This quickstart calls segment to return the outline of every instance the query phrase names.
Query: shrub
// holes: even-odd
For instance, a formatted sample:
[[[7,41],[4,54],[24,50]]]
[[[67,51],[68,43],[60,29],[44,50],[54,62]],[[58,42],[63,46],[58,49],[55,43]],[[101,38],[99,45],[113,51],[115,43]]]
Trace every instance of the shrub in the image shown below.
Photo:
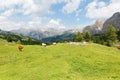
[[[12,36],[10,34],[8,37],[7,35],[7,40],[8,42],[12,42],[13,40]]]
[[[111,47],[112,45],[113,47],[113,42],[110,40],[108,40],[106,45]]]

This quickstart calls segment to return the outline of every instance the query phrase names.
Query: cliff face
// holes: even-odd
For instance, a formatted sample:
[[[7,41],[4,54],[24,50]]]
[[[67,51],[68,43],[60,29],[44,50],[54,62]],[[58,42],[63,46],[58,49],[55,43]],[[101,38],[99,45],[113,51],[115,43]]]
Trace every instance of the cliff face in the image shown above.
[[[103,25],[105,21],[106,20],[99,19],[97,19],[95,23],[92,25],[88,26],[84,28],[84,31],[86,31],[86,30],[90,32],[92,35],[101,33],[102,27],[103,29]]]
[[[106,20],[104,24],[103,23],[103,27],[102,32],[105,32],[106,31],[108,26],[111,25],[115,27],[119,32],[120,28],[120,12],[116,12],[118,13],[113,14],[113,16]]]
[[[120,12],[115,12],[117,13],[114,13],[112,17],[108,18],[106,21],[101,19],[96,20],[96,22],[92,25],[90,25],[84,28],[84,32],[86,30],[90,32],[92,35],[96,34],[105,33],[107,29],[108,26],[111,25],[117,29],[117,31],[120,31]]]

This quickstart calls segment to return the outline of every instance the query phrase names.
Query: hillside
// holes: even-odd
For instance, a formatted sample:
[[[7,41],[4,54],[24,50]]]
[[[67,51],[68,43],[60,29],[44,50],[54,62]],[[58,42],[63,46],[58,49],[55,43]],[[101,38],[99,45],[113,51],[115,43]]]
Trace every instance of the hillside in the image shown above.
[[[53,42],[59,42],[57,41],[62,42],[69,40],[67,41],[73,41],[73,37],[75,36],[75,33],[66,33],[64,34],[51,37],[41,39],[44,41]]]
[[[17,33],[12,33],[14,32],[0,30],[0,39],[4,39],[7,40],[7,37],[10,36],[12,37],[12,41],[16,42],[20,42],[19,41],[23,44],[29,44],[28,39],[32,38],[31,39],[32,39],[32,44],[38,44],[39,45],[44,41],[33,38],[29,37],[30,36],[23,36],[23,35],[16,32]]]
[[[46,47],[38,46],[36,45],[32,46],[25,45],[24,48],[23,52],[19,52],[17,49],[17,47],[18,45],[14,43],[7,43],[6,41],[0,40],[0,80],[120,80],[120,50],[116,49],[117,48],[108,47],[92,43],[86,46],[78,46],[66,44],[61,44],[53,45]]]

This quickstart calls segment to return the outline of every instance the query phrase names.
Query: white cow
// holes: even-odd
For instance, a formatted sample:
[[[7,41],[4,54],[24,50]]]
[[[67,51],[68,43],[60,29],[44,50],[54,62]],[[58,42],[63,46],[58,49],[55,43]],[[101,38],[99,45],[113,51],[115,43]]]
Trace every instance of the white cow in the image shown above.
[[[68,44],[73,45],[79,46],[83,46],[87,45],[87,42],[71,42]]]
[[[44,43],[42,43],[42,46],[46,47],[47,45]]]
[[[56,45],[58,43],[54,42],[53,41],[53,45]]]

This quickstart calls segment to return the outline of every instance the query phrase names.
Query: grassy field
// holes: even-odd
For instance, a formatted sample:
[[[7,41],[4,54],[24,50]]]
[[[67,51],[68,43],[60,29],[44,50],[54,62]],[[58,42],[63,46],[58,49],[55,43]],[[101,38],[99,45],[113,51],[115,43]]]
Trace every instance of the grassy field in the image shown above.
[[[67,44],[61,44],[53,45],[46,47],[39,46],[35,45],[28,46],[24,46],[24,48],[23,52],[19,52],[17,48],[18,45],[14,43],[7,43],[6,41],[0,40],[0,80],[120,80],[120,50],[116,49],[117,48],[112,48],[92,43],[86,46],[71,46]]]

